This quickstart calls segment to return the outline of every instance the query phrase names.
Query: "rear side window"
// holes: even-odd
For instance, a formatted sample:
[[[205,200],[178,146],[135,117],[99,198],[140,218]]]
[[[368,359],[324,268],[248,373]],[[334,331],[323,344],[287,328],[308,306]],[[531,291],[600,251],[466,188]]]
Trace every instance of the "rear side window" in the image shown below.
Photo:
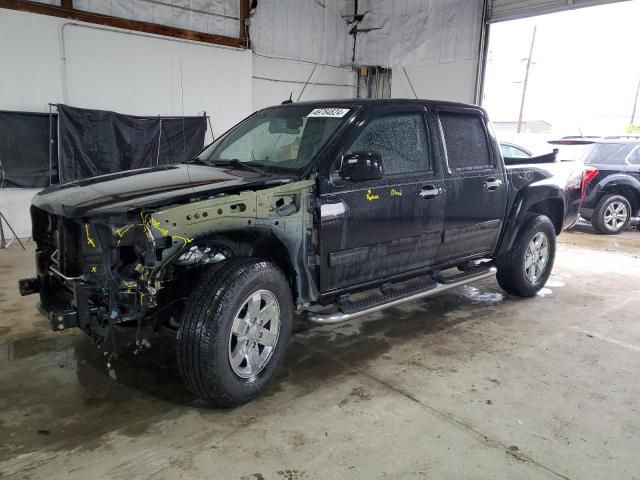
[[[595,143],[584,153],[583,160],[584,164],[591,165],[605,164],[612,165],[623,165],[625,156],[625,144],[611,143]]]
[[[628,158],[628,162],[632,165],[640,165],[640,146],[636,147],[634,151],[630,154]]]
[[[445,140],[449,167],[453,170],[472,170],[492,167],[493,163],[489,148],[483,120],[480,116],[466,114],[446,113],[440,113],[440,118]]]

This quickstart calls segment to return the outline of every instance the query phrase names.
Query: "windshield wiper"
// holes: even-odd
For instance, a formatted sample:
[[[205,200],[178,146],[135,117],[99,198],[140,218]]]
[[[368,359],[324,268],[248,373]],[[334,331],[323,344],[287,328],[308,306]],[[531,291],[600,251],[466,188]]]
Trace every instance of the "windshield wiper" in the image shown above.
[[[189,164],[209,165],[211,165],[209,163],[197,157],[196,157],[184,161],[180,163]]]
[[[230,166],[234,168],[240,168],[262,174],[264,173],[264,169],[251,165],[247,163],[243,162],[236,158],[237,159],[221,160],[215,160],[210,164],[217,166]]]

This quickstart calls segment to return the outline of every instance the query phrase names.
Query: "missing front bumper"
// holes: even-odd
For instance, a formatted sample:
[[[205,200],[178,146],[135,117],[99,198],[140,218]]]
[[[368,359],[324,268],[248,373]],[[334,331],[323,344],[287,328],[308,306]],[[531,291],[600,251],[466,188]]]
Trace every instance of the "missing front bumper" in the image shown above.
[[[39,301],[36,306],[39,312],[49,320],[52,330],[59,331],[69,328],[79,327],[77,312],[73,307],[67,308],[53,305]]]
[[[19,289],[21,296],[25,296],[35,294],[41,292],[41,283],[40,278],[36,277],[31,278],[19,279]]]

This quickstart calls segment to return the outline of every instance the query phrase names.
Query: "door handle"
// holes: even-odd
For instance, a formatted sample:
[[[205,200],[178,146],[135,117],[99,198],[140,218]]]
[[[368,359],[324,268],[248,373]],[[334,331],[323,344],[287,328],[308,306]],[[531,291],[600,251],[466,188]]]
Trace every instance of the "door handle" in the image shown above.
[[[498,189],[502,184],[502,180],[495,178],[487,178],[484,184],[484,187],[489,191],[494,191]]]
[[[429,185],[422,188],[419,193],[419,196],[424,199],[428,199],[433,198],[437,196],[441,193],[442,189],[436,187],[432,185]]]

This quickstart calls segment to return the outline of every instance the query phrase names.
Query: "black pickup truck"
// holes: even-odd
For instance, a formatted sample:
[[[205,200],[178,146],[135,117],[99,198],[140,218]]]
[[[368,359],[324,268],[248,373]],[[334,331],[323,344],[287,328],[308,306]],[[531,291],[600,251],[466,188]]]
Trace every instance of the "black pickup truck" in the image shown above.
[[[553,162],[553,156],[515,161],[506,167],[486,112],[477,106],[425,100],[346,100],[274,106],[254,113],[185,163],[112,174],[51,187],[34,196],[31,212],[36,250],[37,277],[19,281],[22,295],[40,293],[38,307],[56,331],[77,326],[99,341],[109,340],[124,327],[139,328],[147,323],[176,337],[178,367],[187,386],[199,396],[221,406],[235,406],[255,398],[274,377],[290,339],[294,314],[317,324],[337,323],[495,275],[501,287],[513,295],[532,297],[545,283],[553,267],[557,235],[576,221],[583,193],[582,168]]]

